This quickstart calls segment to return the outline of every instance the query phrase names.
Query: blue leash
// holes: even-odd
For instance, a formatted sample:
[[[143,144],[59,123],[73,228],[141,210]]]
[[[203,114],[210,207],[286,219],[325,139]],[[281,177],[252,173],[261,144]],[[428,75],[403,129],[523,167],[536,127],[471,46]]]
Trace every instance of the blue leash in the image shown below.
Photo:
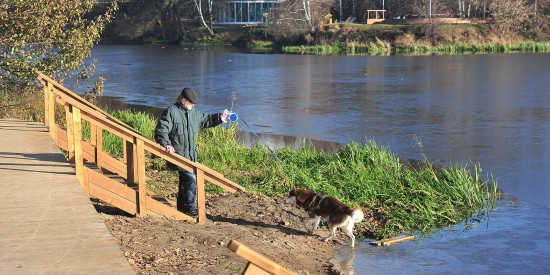
[[[288,169],[287,167],[274,151],[261,139],[245,120],[241,117],[240,119],[250,130],[259,141],[269,150],[278,162],[279,162],[286,172],[290,174]]]

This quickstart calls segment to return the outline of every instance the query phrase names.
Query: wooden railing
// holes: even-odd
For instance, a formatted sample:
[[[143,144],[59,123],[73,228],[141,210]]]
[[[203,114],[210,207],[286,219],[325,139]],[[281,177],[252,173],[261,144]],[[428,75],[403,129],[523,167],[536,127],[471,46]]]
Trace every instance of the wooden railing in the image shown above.
[[[385,10],[367,10],[365,14],[366,14],[365,19],[366,17],[366,23],[368,24],[372,24],[384,21],[385,19]]]
[[[42,73],[38,73],[38,79],[43,85],[45,108],[45,124],[56,144],[61,148],[67,151],[69,161],[75,165],[76,175],[85,192],[130,214],[143,216],[152,215],[162,215],[172,219],[195,221],[202,223],[206,223],[205,194],[205,181],[210,182],[230,192],[243,191],[243,187],[227,179],[221,174],[199,163],[191,161],[178,155],[165,152],[163,147],[84,99]],[[194,218],[177,211],[174,202],[162,197],[147,189],[146,180],[146,158],[148,154],[157,156],[194,173],[197,181],[197,198],[198,216]],[[104,152],[102,146],[102,139],[104,132],[109,132],[123,139],[124,160],[119,160]],[[65,111],[66,127],[62,128],[57,123],[55,117],[55,110],[56,104],[62,105]],[[90,122],[90,142],[82,139],[82,121]],[[123,182],[113,179],[104,172],[115,174],[122,178]]]
[[[234,252],[248,261],[248,262],[242,274],[245,275],[294,275],[295,273],[287,269],[279,264],[260,254],[239,242],[235,240],[231,240],[227,246],[230,250]]]

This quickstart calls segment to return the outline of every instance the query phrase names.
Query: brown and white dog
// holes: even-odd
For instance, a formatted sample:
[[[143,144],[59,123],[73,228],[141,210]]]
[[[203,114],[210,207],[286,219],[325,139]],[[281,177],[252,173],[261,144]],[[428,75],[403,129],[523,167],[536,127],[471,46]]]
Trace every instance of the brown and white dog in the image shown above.
[[[343,232],[351,239],[351,246],[354,247],[355,237],[352,232],[353,230],[354,224],[363,220],[364,216],[363,212],[359,209],[354,209],[334,198],[329,196],[322,196],[310,190],[304,189],[294,189],[289,192],[289,196],[285,201],[285,203],[294,204],[304,209],[309,212],[309,218],[305,220],[304,225],[308,233],[312,234],[317,228],[321,218],[326,219],[331,234],[323,240],[326,242],[336,235],[337,228],[342,228]]]

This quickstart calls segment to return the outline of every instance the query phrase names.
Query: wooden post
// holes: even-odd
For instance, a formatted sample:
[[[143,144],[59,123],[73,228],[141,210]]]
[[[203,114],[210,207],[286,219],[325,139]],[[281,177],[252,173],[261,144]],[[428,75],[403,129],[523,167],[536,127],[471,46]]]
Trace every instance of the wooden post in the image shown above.
[[[75,158],[74,137],[74,130],[73,119],[72,108],[67,102],[64,106],[65,110],[66,120],[67,142],[68,159],[69,163],[75,164]]]
[[[91,122],[90,123],[90,144],[95,147],[96,147],[97,143],[97,125]]]
[[[49,130],[50,134],[54,140],[56,145],[60,145],[59,144],[57,136],[57,125],[55,119],[55,95],[53,91],[53,84],[49,82],[48,83],[47,85],[49,90],[47,99],[48,103],[48,114],[47,114],[49,122]]]
[[[145,159],[145,148],[143,140],[137,139],[136,149],[137,153],[136,158],[137,171],[138,189],[139,206],[138,211],[141,217],[147,216],[147,191],[145,167],[146,166]]]
[[[196,168],[195,169],[197,188],[197,197],[198,219],[198,223],[203,224],[205,224],[207,220],[206,216],[205,199],[205,182],[204,171]]]
[[[82,136],[82,130],[81,113],[80,109],[76,108],[75,109],[73,105],[72,110],[73,115],[72,117],[74,129],[73,132],[74,137],[73,139],[75,155],[75,159],[76,175],[80,183],[84,188],[84,171],[82,145],[81,146]]]
[[[50,120],[49,114],[49,110],[50,106],[49,97],[50,92],[48,83],[45,83],[44,87],[43,85],[44,97],[44,123],[47,129],[48,128],[49,130],[50,126],[50,123],[49,118]]]
[[[99,126],[96,125],[94,128],[96,129],[94,137],[95,137],[95,161],[97,166],[101,169],[103,165],[103,154],[102,137],[103,129]]]
[[[137,153],[135,143],[136,143],[136,139],[134,136],[133,141],[126,140],[125,143],[125,160],[127,168],[127,178],[126,180],[128,184],[137,184],[137,178],[138,180],[137,173],[137,162],[136,157]]]
[[[90,195],[89,180],[89,172],[88,174],[89,169],[85,168],[82,170],[83,174],[83,182],[84,180],[83,188],[86,194],[89,195]]]

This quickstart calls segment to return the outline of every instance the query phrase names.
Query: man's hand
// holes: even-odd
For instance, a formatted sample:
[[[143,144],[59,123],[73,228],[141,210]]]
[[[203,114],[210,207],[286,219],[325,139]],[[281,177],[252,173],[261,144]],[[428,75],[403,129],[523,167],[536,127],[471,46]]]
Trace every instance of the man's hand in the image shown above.
[[[174,147],[170,145],[166,145],[165,147],[165,151],[171,153],[175,152],[175,151]]]
[[[229,112],[226,108],[221,115],[220,117],[223,123],[227,123],[227,121],[229,114]]]

